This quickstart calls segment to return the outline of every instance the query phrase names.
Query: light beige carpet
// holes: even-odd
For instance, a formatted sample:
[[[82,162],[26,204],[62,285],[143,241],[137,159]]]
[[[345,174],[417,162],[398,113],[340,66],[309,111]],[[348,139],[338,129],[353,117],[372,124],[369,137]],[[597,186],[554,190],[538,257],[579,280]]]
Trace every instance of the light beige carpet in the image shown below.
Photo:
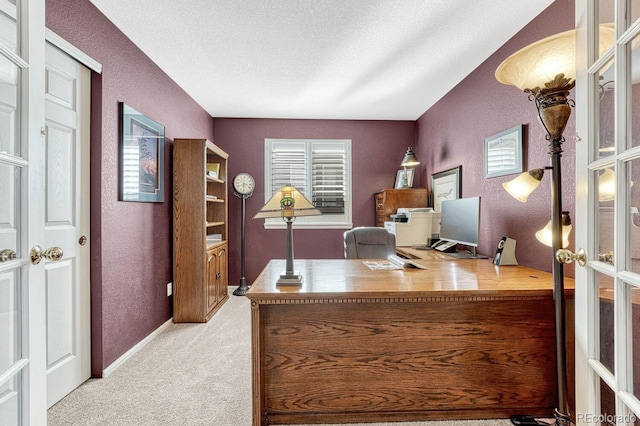
[[[69,425],[148,426],[176,425],[181,426],[251,426],[251,359],[250,336],[250,304],[247,298],[230,295],[230,299],[207,324],[172,324],[110,375],[106,378],[89,380],[51,408],[48,413],[48,425],[53,426]],[[489,420],[387,423],[369,423],[365,426],[511,426],[509,419]]]

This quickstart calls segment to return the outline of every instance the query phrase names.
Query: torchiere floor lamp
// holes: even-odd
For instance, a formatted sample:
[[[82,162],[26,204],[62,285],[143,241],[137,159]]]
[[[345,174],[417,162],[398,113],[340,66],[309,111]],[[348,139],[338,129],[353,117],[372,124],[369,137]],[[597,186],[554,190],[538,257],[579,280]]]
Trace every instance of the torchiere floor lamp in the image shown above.
[[[497,69],[495,75],[499,82],[517,87],[529,94],[529,99],[535,101],[540,120],[547,134],[552,175],[552,215],[551,219],[553,262],[553,279],[555,320],[558,397],[558,405],[555,411],[555,425],[571,425],[567,393],[567,372],[565,344],[566,340],[565,316],[564,277],[563,263],[556,253],[563,247],[562,236],[562,197],[561,164],[563,134],[574,104],[573,100],[568,99],[570,90],[575,86],[576,70],[576,31],[572,30],[545,38],[522,49],[507,58]],[[611,45],[614,29],[600,26],[600,47],[601,52]],[[540,180],[543,174],[539,174],[535,179]]]

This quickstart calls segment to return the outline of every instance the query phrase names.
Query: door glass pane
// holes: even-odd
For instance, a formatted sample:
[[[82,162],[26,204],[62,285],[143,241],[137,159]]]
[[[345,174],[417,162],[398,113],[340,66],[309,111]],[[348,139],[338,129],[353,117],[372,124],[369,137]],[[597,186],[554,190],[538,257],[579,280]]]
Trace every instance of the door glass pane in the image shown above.
[[[607,369],[613,373],[614,369],[614,294],[613,278],[599,272],[597,276],[598,283],[599,299],[598,314],[599,324],[599,344],[600,348],[599,355],[599,360]]]
[[[21,397],[20,399],[22,383],[22,373],[19,373],[6,383],[0,386],[0,425],[17,425],[21,424]]]
[[[631,102],[631,106],[627,114],[628,119],[630,123],[629,130],[629,137],[630,145],[634,147],[640,145],[640,119],[638,114],[640,114],[640,36],[636,36],[631,42],[632,49],[631,54],[630,68],[631,86],[631,91],[630,96]]]
[[[640,399],[640,288],[636,287],[631,287],[631,298],[630,303],[632,304],[631,309],[632,322],[631,326],[632,330],[632,356],[633,388],[633,392],[636,398]]]
[[[19,28],[17,22],[17,13],[16,0],[0,0],[0,42],[13,53],[19,54],[17,47],[18,46]]]
[[[0,196],[3,200],[0,204],[0,263],[2,263],[20,257],[20,242],[19,238],[20,232],[20,205],[21,183],[20,178],[21,168],[16,166],[3,163],[0,163]]]
[[[19,113],[18,109],[19,105],[19,81],[20,71],[19,67],[12,62],[6,57],[0,54],[0,153],[20,156],[20,138]]]
[[[614,239],[614,215],[615,181],[615,169],[612,167],[595,171],[597,176],[596,181],[599,193],[598,202],[598,229],[597,233],[598,239],[598,248],[599,260],[613,265],[614,255],[613,257]]]
[[[630,4],[631,14],[629,21],[629,24],[633,24],[634,22],[640,18],[640,0],[629,0]]]
[[[614,154],[615,143],[614,120],[614,103],[615,99],[614,94],[615,80],[613,62],[610,61],[601,69],[598,75],[598,89],[599,93],[598,116],[599,135],[598,144],[598,157],[600,158],[609,156]]]
[[[20,359],[21,355],[20,345],[21,325],[18,310],[20,299],[19,270],[8,271],[0,274],[0,374],[5,372],[16,362]]]
[[[615,21],[615,0],[598,0],[598,20],[599,24],[612,23]]]
[[[628,185],[628,204],[630,207],[627,213],[627,224],[629,228],[628,237],[630,260],[630,264],[624,269],[629,269],[634,272],[640,273],[640,216],[639,212],[640,206],[640,159],[634,159],[626,164],[628,173],[631,179]]]
[[[594,422],[592,421],[593,424],[610,425],[616,425],[615,394],[601,378],[600,380],[600,409],[601,417]]]
[[[619,414],[617,418],[613,419],[616,423],[606,423],[613,425],[621,425],[640,426],[640,419],[638,415],[634,414],[632,410],[628,406],[624,406],[623,410],[627,410],[624,412],[627,414]]]

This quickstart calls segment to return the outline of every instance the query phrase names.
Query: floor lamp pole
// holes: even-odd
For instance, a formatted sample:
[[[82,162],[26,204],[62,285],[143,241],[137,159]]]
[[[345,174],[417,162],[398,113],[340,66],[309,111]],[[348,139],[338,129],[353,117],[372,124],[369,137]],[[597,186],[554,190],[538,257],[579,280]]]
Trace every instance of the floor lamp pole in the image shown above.
[[[558,406],[555,413],[556,425],[567,426],[571,424],[567,394],[566,332],[566,326],[563,264],[556,259],[556,253],[562,246],[562,205],[561,158],[562,151],[560,145],[562,141],[551,141],[552,183],[552,192],[553,266],[552,270],[555,319],[557,380],[558,392]]]
[[[574,104],[572,100],[568,99],[569,91],[575,86],[575,81],[565,78],[564,74],[558,74],[554,80],[546,84],[544,89],[524,90],[530,93],[530,99],[535,100],[539,118],[547,133],[546,138],[549,142],[549,154],[551,158],[552,180],[552,239],[553,267],[552,271],[556,344],[556,360],[558,405],[555,411],[555,424],[561,426],[571,426],[571,420],[569,410],[567,383],[565,294],[564,287],[564,274],[563,265],[557,257],[557,253],[562,247],[563,236],[562,213],[562,192],[561,169],[562,144],[564,140],[563,133],[571,113],[571,108]]]

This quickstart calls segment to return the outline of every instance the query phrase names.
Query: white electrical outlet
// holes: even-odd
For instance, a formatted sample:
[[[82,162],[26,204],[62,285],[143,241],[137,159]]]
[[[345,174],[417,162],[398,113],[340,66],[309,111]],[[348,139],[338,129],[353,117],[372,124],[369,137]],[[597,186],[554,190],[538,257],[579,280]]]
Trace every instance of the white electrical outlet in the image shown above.
[[[167,283],[167,297],[171,296],[172,294],[172,282],[168,282],[170,283]]]

